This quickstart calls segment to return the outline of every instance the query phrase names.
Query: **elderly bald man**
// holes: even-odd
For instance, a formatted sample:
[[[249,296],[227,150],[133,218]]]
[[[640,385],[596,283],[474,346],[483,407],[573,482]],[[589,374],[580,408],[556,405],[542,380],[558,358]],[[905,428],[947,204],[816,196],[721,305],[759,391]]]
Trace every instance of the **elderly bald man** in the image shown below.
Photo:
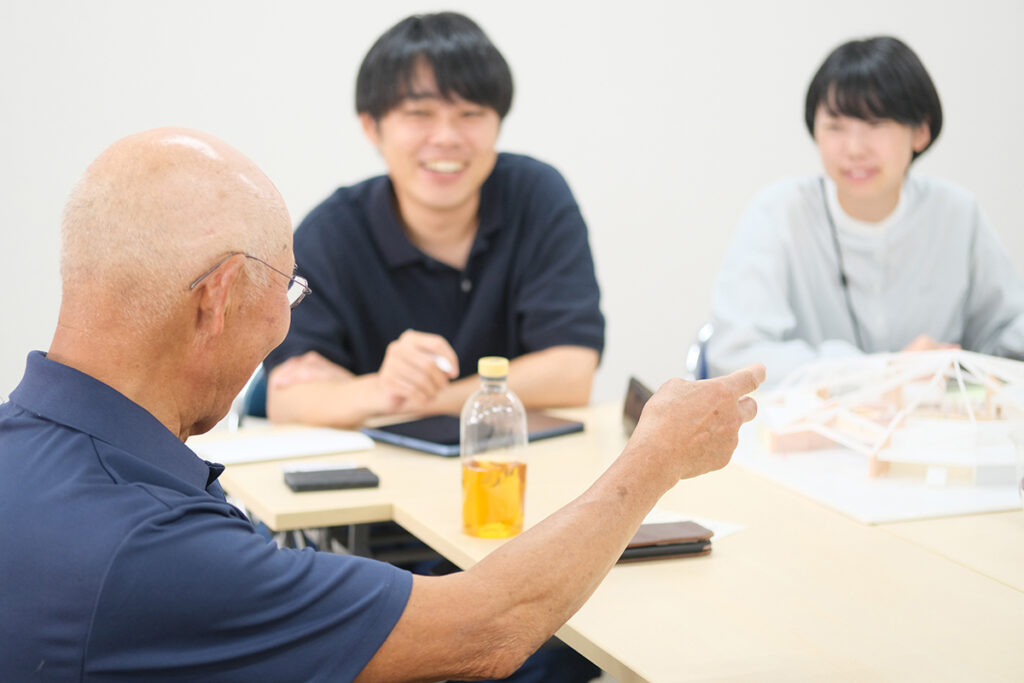
[[[599,584],[653,504],[679,480],[725,466],[735,446],[738,426],[757,411],[748,394],[764,377],[760,365],[705,383],[669,382],[652,398],[623,454],[582,496],[467,571],[443,577],[420,577],[368,559],[283,549],[265,542],[241,513],[225,501],[217,477],[223,467],[202,461],[182,443],[190,435],[206,431],[222,417],[254,367],[287,332],[290,308],[307,290],[293,276],[290,219],[278,191],[253,163],[225,144],[199,132],[165,128],[128,137],[114,144],[91,165],[69,199],[63,221],[63,297],[57,329],[48,353],[30,353],[23,380],[0,411],[0,576],[4,577],[0,631],[0,669],[6,679],[131,680],[170,676],[190,680],[427,680],[506,676],[573,614]]]

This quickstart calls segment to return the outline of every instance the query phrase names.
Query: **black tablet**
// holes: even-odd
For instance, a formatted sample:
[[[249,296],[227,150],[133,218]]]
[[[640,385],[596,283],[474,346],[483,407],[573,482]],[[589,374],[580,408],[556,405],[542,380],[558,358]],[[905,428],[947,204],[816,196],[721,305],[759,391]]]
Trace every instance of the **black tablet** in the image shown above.
[[[375,440],[447,457],[459,456],[459,415],[439,415],[373,428],[363,428],[363,432]],[[527,422],[529,441],[533,441],[581,431],[585,428],[582,422],[561,418],[544,413],[527,411]]]

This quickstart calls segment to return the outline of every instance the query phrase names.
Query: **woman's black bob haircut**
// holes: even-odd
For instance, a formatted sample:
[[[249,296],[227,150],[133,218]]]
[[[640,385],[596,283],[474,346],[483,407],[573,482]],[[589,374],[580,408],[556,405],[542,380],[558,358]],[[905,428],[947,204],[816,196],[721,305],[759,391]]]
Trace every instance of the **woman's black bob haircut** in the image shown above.
[[[470,102],[494,109],[502,120],[512,106],[513,82],[509,66],[501,54],[478,25],[466,16],[451,12],[410,16],[392,27],[375,42],[362,62],[356,81],[356,111],[378,120],[414,92],[414,82],[418,67],[422,64],[431,68],[441,97],[449,99],[456,95]]]
[[[925,122],[930,129],[930,141],[923,151],[914,153],[914,158],[925,151],[939,136],[943,120],[940,99],[931,78],[915,53],[903,42],[893,37],[881,36],[862,40],[850,41],[838,47],[828,56],[811,81],[806,97],[805,120],[809,132],[813,136],[816,111],[822,103],[831,115],[843,115],[865,120],[889,119],[914,127]]]

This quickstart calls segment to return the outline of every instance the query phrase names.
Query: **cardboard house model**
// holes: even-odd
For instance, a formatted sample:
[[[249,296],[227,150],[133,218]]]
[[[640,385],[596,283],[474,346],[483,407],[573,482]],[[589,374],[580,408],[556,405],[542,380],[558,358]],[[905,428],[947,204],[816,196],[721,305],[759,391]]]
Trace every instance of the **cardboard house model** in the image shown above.
[[[759,399],[769,451],[779,453],[844,447],[864,455],[869,476],[919,477],[933,484],[955,483],[997,485],[1014,483],[1014,455],[1011,433],[1024,427],[1024,363],[960,350],[922,352],[881,354],[811,363],[790,375],[770,394]]]

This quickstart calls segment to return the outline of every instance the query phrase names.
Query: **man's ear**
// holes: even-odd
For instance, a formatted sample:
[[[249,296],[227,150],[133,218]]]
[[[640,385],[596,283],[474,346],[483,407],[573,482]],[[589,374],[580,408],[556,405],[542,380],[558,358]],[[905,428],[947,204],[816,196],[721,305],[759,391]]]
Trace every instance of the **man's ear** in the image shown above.
[[[195,332],[198,337],[214,338],[220,335],[224,330],[227,311],[233,289],[240,274],[246,258],[242,253],[231,257],[199,283],[193,293],[196,298]]]
[[[358,115],[360,120],[364,134],[367,138],[375,147],[379,147],[379,125],[377,120],[372,117],[369,113],[364,112]]]

